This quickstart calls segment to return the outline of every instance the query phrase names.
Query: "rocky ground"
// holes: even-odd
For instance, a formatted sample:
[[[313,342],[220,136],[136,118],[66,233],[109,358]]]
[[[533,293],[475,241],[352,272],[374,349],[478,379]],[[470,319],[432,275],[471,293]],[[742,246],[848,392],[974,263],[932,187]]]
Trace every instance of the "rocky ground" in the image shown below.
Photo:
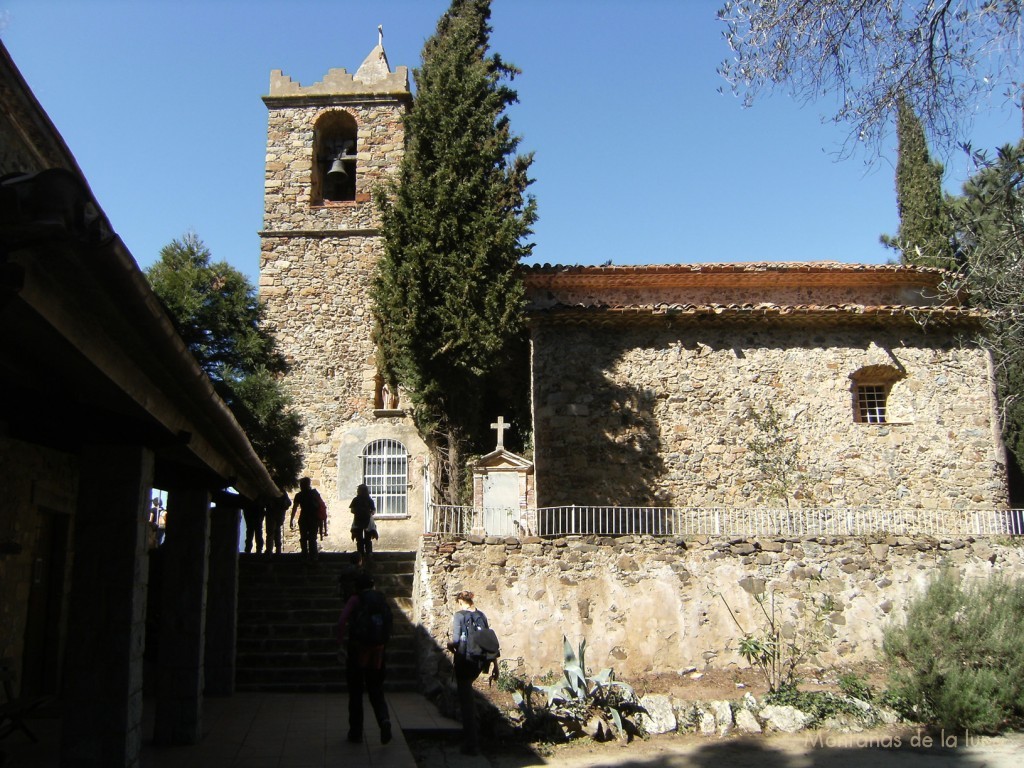
[[[727,735],[672,732],[626,742],[599,743],[581,738],[565,744],[527,743],[512,737],[487,739],[481,756],[465,756],[460,753],[458,741],[418,740],[410,743],[420,768],[471,766],[497,768],[524,768],[549,764],[567,768],[599,768],[603,766],[634,766],[638,768],[809,768],[821,766],[844,768],[922,768],[929,766],[948,768],[1018,768],[1024,764],[1024,734],[1011,734],[995,738],[964,734],[933,733],[913,726],[902,725],[861,731],[807,730],[796,733],[745,734],[734,728]],[[631,682],[639,694],[665,694],[684,701],[739,701],[747,692],[760,701],[767,686],[754,670],[712,670],[705,672],[655,676]],[[801,690],[837,691],[838,671],[809,676],[800,684]],[[502,712],[514,707],[511,695],[478,681],[477,690]],[[880,691],[885,685],[874,667],[851,670]]]
[[[798,734],[779,734],[752,736],[705,737],[693,734],[668,734],[624,744],[598,744],[586,740],[558,746],[488,745],[479,756],[462,756],[457,742],[428,739],[409,742],[420,768],[524,768],[547,765],[563,768],[793,768],[985,768],[1019,768],[1024,762],[1024,734],[1016,733],[997,737],[955,736],[955,744],[947,734],[943,746],[938,733],[930,744],[923,744],[925,735],[912,729],[896,729],[843,735],[817,731]]]

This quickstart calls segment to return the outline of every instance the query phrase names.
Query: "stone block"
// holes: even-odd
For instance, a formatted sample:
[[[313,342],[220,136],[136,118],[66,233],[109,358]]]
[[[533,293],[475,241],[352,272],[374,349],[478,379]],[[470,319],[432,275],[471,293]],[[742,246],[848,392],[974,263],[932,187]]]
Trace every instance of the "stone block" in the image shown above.
[[[731,731],[733,724],[733,714],[731,704],[727,701],[719,700],[709,702],[709,706],[715,718],[716,731],[719,736],[725,736]]]
[[[763,731],[757,719],[751,711],[745,708],[738,708],[734,714],[735,723],[738,730],[744,733],[758,734]]]
[[[877,561],[881,562],[886,560],[889,550],[889,544],[871,544],[869,548],[873,558]]]
[[[649,734],[660,734],[674,732],[678,725],[671,698],[664,694],[648,694],[640,698],[640,705],[646,710],[647,714],[641,714],[638,719]]]
[[[619,557],[616,563],[618,569],[624,572],[635,572],[639,570],[639,566],[636,560],[632,556],[624,555]]]
[[[755,596],[765,593],[766,583],[764,578],[750,577],[741,578],[738,583],[741,588],[749,594]]]
[[[811,723],[812,716],[789,705],[768,705],[763,708],[759,714],[762,722],[772,730],[788,733],[796,733],[806,728]]]

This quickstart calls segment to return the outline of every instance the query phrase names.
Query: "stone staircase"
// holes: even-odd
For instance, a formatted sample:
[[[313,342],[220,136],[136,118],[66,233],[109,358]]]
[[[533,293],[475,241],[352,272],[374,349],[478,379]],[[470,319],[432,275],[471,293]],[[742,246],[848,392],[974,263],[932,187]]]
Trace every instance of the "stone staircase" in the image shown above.
[[[358,570],[350,553],[321,553],[316,563],[308,563],[299,553],[270,556],[240,554],[239,577],[236,682],[237,691],[292,692],[329,692],[345,690],[345,666],[339,662],[335,626],[343,605],[341,586],[343,581],[347,593]],[[393,633],[388,645],[386,689],[393,691],[418,691],[414,626],[410,621],[416,552],[376,552],[370,569],[378,589],[387,596],[394,615]]]

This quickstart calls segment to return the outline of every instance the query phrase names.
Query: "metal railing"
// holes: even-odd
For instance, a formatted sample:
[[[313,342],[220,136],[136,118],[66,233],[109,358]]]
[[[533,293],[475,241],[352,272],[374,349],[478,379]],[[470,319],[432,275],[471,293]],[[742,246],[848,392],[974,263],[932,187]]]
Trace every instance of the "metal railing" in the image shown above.
[[[463,536],[473,533],[479,533],[496,536],[524,535],[528,533],[526,521],[521,518],[521,510],[516,507],[497,507],[477,508],[462,506],[430,504],[427,508],[427,518],[425,522],[425,532],[435,534],[448,534],[458,536]]]
[[[737,536],[861,536],[881,533],[912,536],[1024,536],[1024,510],[891,509],[851,507],[833,508],[744,508],[580,506],[567,506],[522,510],[515,508],[475,508],[444,505],[428,505],[425,532],[461,536],[473,533],[502,536],[530,534],[548,537],[570,535],[630,535],[674,536],[687,535]]]

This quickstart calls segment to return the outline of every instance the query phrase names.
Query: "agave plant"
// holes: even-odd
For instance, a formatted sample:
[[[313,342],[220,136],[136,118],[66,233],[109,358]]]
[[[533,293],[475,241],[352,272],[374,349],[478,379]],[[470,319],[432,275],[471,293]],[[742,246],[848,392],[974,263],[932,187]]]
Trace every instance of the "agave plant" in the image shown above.
[[[599,741],[628,738],[641,731],[633,719],[638,714],[647,713],[639,704],[633,688],[624,682],[615,680],[613,670],[608,667],[592,677],[588,675],[585,660],[586,640],[581,640],[577,652],[563,635],[563,675],[555,684],[546,686],[529,685],[525,691],[526,695],[516,691],[512,697],[528,719],[536,719],[540,714],[556,719],[567,739],[587,735]],[[539,707],[533,706],[532,695],[534,691],[546,697],[546,704]]]

